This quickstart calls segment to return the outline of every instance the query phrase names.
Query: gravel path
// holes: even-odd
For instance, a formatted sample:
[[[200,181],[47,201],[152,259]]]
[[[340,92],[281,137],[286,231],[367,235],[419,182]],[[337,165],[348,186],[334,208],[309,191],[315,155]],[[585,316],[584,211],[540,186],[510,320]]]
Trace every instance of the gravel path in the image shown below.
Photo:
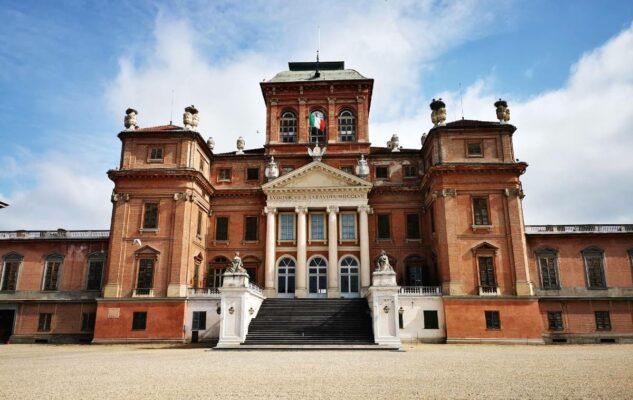
[[[427,345],[407,346],[405,352],[355,351],[262,351],[240,352],[144,345],[59,346],[51,345],[0,345],[0,399],[7,399],[252,399],[355,399],[442,398],[473,399],[477,398],[524,399],[554,398],[559,399],[633,399],[633,345],[535,346],[461,345]]]

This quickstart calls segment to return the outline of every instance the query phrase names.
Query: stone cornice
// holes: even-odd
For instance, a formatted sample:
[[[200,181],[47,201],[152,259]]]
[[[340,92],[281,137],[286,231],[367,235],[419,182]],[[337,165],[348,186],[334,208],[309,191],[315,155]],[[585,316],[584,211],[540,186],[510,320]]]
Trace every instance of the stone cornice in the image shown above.
[[[201,150],[206,154],[209,159],[213,159],[214,155],[208,146],[205,140],[199,132],[185,129],[169,131],[140,131],[142,132],[124,130],[119,133],[118,136],[121,141],[128,138],[155,138],[159,139],[180,138],[192,139],[197,141]]]
[[[196,183],[204,189],[210,196],[216,191],[211,184],[202,173],[194,169],[126,169],[124,170],[109,170],[107,174],[110,179],[116,183],[120,178],[131,179],[185,179]]]
[[[422,178],[420,186],[423,188],[429,184],[429,180],[435,176],[447,174],[480,174],[491,173],[496,174],[507,173],[509,172],[517,175],[522,175],[526,171],[528,164],[524,162],[519,162],[517,163],[485,163],[480,164],[472,163],[461,163],[441,164],[432,166],[427,170]]]

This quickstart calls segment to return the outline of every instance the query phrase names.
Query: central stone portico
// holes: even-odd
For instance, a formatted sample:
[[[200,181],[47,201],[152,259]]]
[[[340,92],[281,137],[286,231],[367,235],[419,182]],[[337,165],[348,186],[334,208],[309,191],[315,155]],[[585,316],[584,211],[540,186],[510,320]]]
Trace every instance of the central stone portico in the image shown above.
[[[267,216],[265,273],[265,295],[272,298],[282,294],[288,297],[324,297],[333,298],[362,296],[371,284],[369,248],[368,215],[371,211],[367,196],[372,187],[372,183],[318,161],[314,161],[261,186],[267,198],[264,211]],[[282,268],[284,274],[278,275],[280,263],[294,264],[290,269]],[[360,291],[354,292],[354,283],[358,286],[358,269],[360,269]],[[289,269],[294,271],[292,278],[288,278]],[[287,289],[292,282],[294,294]],[[341,215],[345,216],[345,226],[341,220]],[[345,291],[341,291],[342,278]],[[323,287],[327,279],[327,288]],[[283,220],[284,226],[278,224]],[[339,272],[344,271],[343,277]]]

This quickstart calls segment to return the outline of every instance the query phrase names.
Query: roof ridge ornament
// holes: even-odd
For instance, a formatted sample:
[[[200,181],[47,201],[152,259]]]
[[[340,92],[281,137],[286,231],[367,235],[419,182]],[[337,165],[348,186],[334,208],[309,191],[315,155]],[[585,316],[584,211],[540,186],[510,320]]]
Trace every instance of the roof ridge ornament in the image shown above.
[[[327,146],[324,146],[322,149],[319,145],[317,140],[317,142],[312,150],[310,147],[307,147],[309,156],[312,157],[313,161],[319,161],[319,163],[324,155],[325,155]]]

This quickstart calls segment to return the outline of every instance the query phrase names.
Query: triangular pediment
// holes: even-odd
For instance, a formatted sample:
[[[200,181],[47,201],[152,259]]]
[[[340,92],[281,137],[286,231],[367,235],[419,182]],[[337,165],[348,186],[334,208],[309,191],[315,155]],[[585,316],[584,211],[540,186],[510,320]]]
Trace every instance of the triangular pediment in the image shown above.
[[[273,190],[274,191],[282,189],[294,190],[301,189],[338,189],[351,188],[371,190],[372,183],[318,161],[314,161],[306,165],[263,185],[262,188],[265,192]]]

